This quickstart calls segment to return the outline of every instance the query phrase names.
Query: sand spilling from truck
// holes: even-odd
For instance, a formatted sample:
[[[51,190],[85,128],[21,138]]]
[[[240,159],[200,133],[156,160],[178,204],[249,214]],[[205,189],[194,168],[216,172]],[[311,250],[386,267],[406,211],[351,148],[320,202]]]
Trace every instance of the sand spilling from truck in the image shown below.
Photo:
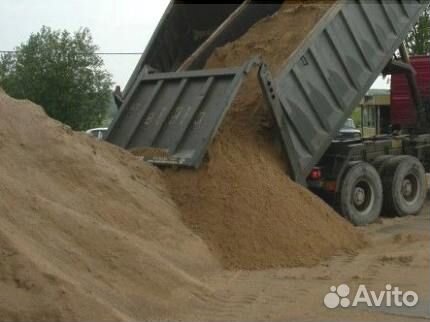
[[[205,290],[198,277],[221,267],[207,249],[204,242],[183,225],[176,207],[166,191],[158,170],[141,162],[128,153],[108,144],[98,142],[84,134],[74,132],[46,116],[41,108],[27,101],[17,101],[0,92],[0,321],[70,321],[133,320],[180,310],[171,299],[179,289],[184,298]]]
[[[217,136],[208,153],[209,158],[198,171],[167,170],[167,176],[173,196],[182,210],[183,220],[208,243],[211,249],[222,261],[225,267],[232,269],[256,269],[285,266],[313,265],[325,258],[341,252],[353,252],[363,245],[363,240],[353,227],[313,194],[291,181],[286,174],[286,162],[282,158],[281,148],[276,148],[270,114],[264,106],[256,75],[250,75],[225,119]],[[273,16],[259,22],[238,40],[216,50],[207,63],[208,68],[216,67],[237,66],[254,55],[261,55],[275,73],[286,60],[328,8],[329,4],[316,4],[286,4]]]

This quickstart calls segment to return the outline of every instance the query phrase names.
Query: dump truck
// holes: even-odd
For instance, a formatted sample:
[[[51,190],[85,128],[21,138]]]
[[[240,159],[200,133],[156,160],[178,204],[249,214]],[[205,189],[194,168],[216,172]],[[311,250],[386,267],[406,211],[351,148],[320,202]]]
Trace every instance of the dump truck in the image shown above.
[[[406,216],[419,213],[424,203],[429,185],[427,172],[430,172],[430,144],[428,116],[430,96],[423,88],[429,86],[424,82],[430,75],[430,55],[411,59],[416,64],[406,64],[401,60],[394,59],[396,73],[392,75],[391,105],[390,113],[392,133],[388,135],[377,135],[371,138],[361,139],[334,139],[331,145],[320,160],[317,166],[313,168],[307,180],[308,187],[323,198],[330,201],[343,213],[357,209],[374,209],[374,213],[370,216],[365,218],[361,215],[352,221],[357,224],[370,222],[378,217],[381,201],[383,211],[388,215]],[[361,176],[357,171],[367,168],[367,176]],[[393,66],[387,65],[386,72],[393,73]],[[370,185],[378,183],[381,179],[382,188]],[[357,183],[357,177],[368,180]],[[415,67],[428,66],[428,69],[415,69]],[[371,205],[378,200],[378,207]],[[397,70],[399,65],[407,69]],[[421,113],[421,121],[416,117]],[[419,110],[420,105],[425,112]],[[352,194],[352,204],[349,202]]]
[[[382,212],[400,216],[417,214],[423,206],[427,189],[424,172],[430,171],[430,110],[428,98],[422,96],[416,82],[416,72],[410,63],[403,43],[409,32],[429,4],[430,0],[386,1],[367,1],[341,0],[334,3],[289,58],[288,62],[275,76],[271,75],[269,66],[259,58],[248,57],[241,66],[212,70],[204,69],[205,63],[215,49],[237,39],[257,22],[279,10],[281,3],[264,4],[252,1],[234,4],[189,4],[172,0],[123,92],[121,107],[106,136],[106,140],[126,149],[158,150],[163,152],[145,157],[147,161],[159,166],[198,168],[202,163],[207,150],[235,97],[242,82],[252,68],[257,66],[262,95],[272,113],[285,155],[291,178],[332,202],[339,212],[356,225],[364,225],[374,222]],[[335,141],[337,134],[376,79],[381,74],[403,74],[407,79],[418,118],[413,126],[388,136],[356,141]]]

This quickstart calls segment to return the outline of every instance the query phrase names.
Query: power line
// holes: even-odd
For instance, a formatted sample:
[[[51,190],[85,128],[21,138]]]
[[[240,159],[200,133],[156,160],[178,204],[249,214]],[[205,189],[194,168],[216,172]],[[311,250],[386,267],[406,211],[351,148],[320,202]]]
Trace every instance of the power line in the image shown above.
[[[140,52],[97,52],[94,54],[102,56],[106,56],[123,55],[141,55],[144,53]],[[0,53],[3,54],[16,54],[17,52],[18,51],[4,50],[0,50]],[[79,54],[86,55],[86,53],[85,53],[81,53]]]
[[[144,53],[140,52],[101,52],[97,53],[97,52],[94,54],[99,55],[141,55]]]

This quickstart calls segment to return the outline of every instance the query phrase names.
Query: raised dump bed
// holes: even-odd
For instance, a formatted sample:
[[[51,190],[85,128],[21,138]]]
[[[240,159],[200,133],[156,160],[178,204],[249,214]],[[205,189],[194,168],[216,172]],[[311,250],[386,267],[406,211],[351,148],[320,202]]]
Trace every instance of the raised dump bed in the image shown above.
[[[160,72],[174,72],[178,70],[189,70],[203,68],[206,60],[215,48],[220,46],[239,37],[261,18],[273,14],[280,7],[280,3],[263,4],[248,0],[242,3],[228,4],[193,4],[172,0],[167,8],[126,86],[123,95],[127,96],[140,75],[145,74],[145,65]]]
[[[291,57],[288,63],[273,81],[269,81],[270,75],[263,69],[261,73],[267,97],[280,129],[290,164],[291,173],[297,181],[304,183],[306,178],[328,148],[336,134],[390,60],[430,1],[426,0],[382,1],[371,0],[365,1],[350,0],[339,1],[330,9]]]
[[[302,183],[327,149],[335,135],[392,57],[430,0],[380,1],[375,0],[361,1],[336,1],[290,58],[288,63],[273,79],[263,64],[260,71],[262,87],[279,127],[288,157],[292,178]],[[126,148],[151,148],[167,150],[171,163],[175,164],[173,154],[177,152],[172,150],[166,140],[153,140],[153,133],[162,138],[176,113],[160,113],[156,123],[152,114],[143,111],[153,108],[144,93],[144,83],[159,81],[167,79],[164,73],[147,75],[143,68],[144,64],[159,69],[156,63],[160,57],[151,56],[156,50],[153,44],[161,37],[160,29],[168,30],[169,20],[164,17],[146,53],[143,57],[130,81],[131,85],[119,116],[108,131],[107,140]],[[255,12],[250,3],[246,2],[240,6],[229,8],[233,11],[209,37],[194,46],[194,53],[181,55],[177,63],[170,64],[170,71],[184,67],[190,69],[200,66],[210,52],[219,45],[237,38],[263,16],[275,10],[280,5],[268,5],[265,12],[254,16],[250,19],[248,13]],[[203,114],[201,119],[210,129],[211,137],[221,121],[237,88],[230,82],[232,90],[226,91],[228,99],[220,101],[216,94],[205,98],[203,103],[198,98],[207,84],[207,80],[200,83],[201,91],[195,90],[196,96],[194,100],[187,96],[187,105],[182,104],[182,93],[171,86],[171,91],[154,91],[149,97],[156,93],[158,100],[165,100],[161,106],[168,106],[170,111],[180,111],[183,115],[188,111],[205,110],[206,106],[222,111],[221,118],[211,119]],[[205,131],[196,128],[192,136],[201,137],[198,161],[210,143]],[[181,87],[186,88],[194,74],[181,73],[173,76]],[[213,71],[201,71],[199,75],[211,77]],[[231,74],[228,68],[221,73]],[[151,159],[153,163],[160,164],[159,160]],[[174,125],[188,127],[187,123]],[[184,165],[198,166],[198,162],[194,163]],[[126,142],[123,137],[132,138]],[[208,20],[211,12],[206,12]],[[133,119],[137,113],[139,118]],[[165,70],[166,64],[160,69]],[[219,103],[213,104],[212,99]],[[163,55],[163,49],[158,54]]]

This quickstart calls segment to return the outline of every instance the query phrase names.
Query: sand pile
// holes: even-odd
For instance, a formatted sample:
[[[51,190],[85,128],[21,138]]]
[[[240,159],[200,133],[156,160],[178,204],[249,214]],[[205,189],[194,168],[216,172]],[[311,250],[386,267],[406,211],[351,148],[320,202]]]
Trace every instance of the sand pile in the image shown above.
[[[154,316],[162,317],[165,312],[180,312],[171,299],[178,291],[185,297],[203,288],[198,277],[220,266],[213,258],[204,243],[182,224],[176,207],[166,192],[158,170],[146,165],[109,144],[99,143],[85,135],[67,130],[63,125],[48,118],[40,108],[29,102],[12,100],[2,92],[0,96],[0,321],[18,320],[29,321],[84,320],[88,321],[145,319]]]
[[[209,149],[209,160],[197,171],[183,171],[167,170],[166,174],[173,196],[182,210],[183,220],[208,243],[211,249],[222,261],[226,268],[253,269],[284,266],[310,265],[342,251],[352,252],[363,244],[361,237],[347,222],[311,193],[290,180],[285,173],[285,163],[282,159],[280,151],[276,149],[272,136],[274,132],[270,127],[270,115],[264,107],[256,75],[248,79],[224,121],[215,141]],[[218,49],[208,61],[207,67],[240,66],[247,58],[256,54],[261,55],[275,73],[328,8],[329,4],[316,4],[310,1],[305,4],[285,4],[277,14],[258,23],[246,34],[236,41]]]
[[[199,171],[165,171],[168,185],[176,203],[170,197],[159,171],[142,163],[129,154],[108,144],[97,142],[83,134],[75,133],[47,117],[41,108],[27,101],[17,101],[0,92],[0,320],[57,320],[143,320],[151,318],[164,319],[179,316],[191,307],[180,307],[174,299],[205,301],[212,292],[200,280],[222,267],[208,250],[208,246],[225,267],[252,269],[281,266],[310,265],[342,251],[352,252],[364,243],[351,226],[317,198],[288,179],[280,152],[274,148],[269,115],[263,106],[255,78],[249,78],[209,151],[209,159]],[[244,55],[261,54],[273,68],[277,69],[325,9],[314,5],[285,5],[277,15],[258,24],[246,35],[236,42],[218,50],[207,64],[212,67],[242,64]],[[285,54],[276,55],[281,48]],[[182,219],[193,231],[184,226]]]

